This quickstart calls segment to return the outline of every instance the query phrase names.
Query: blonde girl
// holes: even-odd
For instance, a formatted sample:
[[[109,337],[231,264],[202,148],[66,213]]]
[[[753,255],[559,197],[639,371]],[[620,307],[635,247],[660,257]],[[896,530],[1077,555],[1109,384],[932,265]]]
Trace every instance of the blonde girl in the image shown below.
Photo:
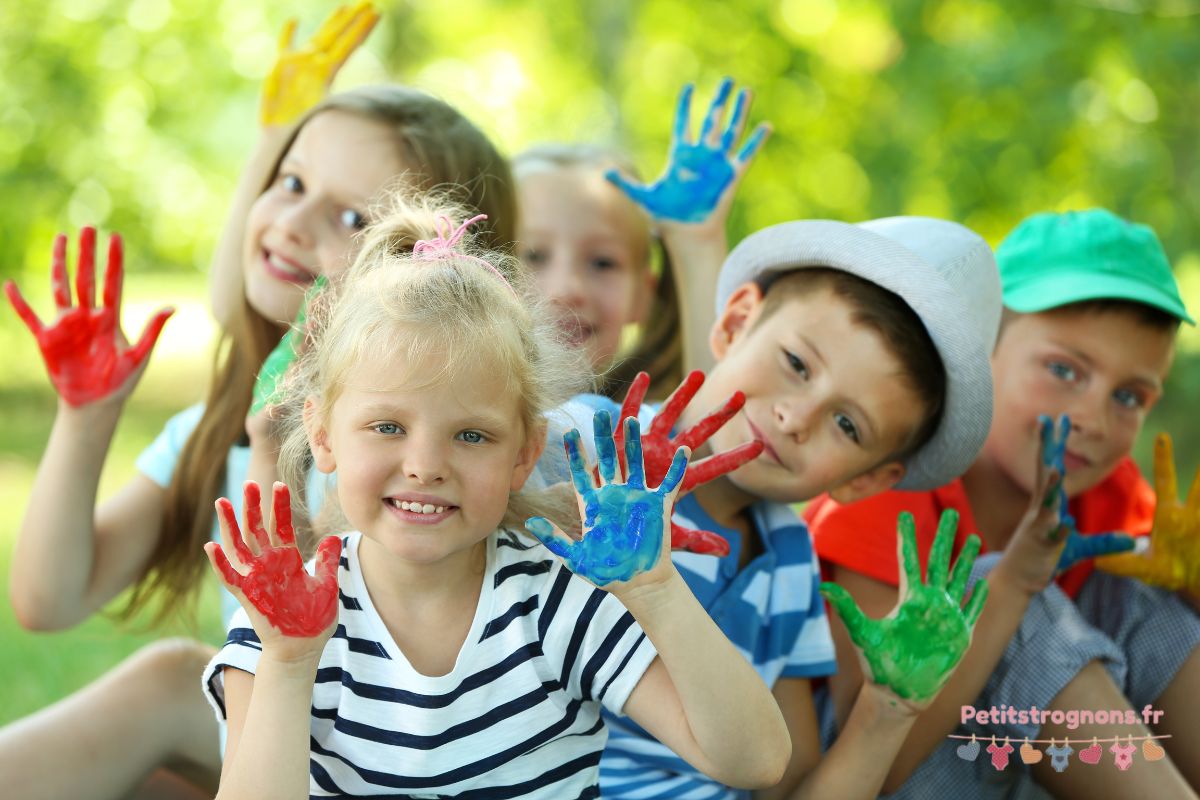
[[[314,575],[303,570],[292,530],[287,485],[275,484],[272,525],[263,526],[257,485],[246,483],[244,535],[227,500],[217,502],[223,543],[205,545],[215,569],[243,606],[206,674],[205,689],[230,731],[218,798],[300,798],[314,796],[594,797],[605,734],[600,708],[628,715],[700,769],[732,785],[754,788],[778,781],[790,752],[786,727],[767,688],[704,612],[671,563],[666,528],[688,453],[681,449],[661,487],[648,489],[634,474],[641,463],[636,422],[626,429],[629,482],[617,481],[609,418],[597,417],[601,479],[593,483],[575,432],[566,439],[581,510],[587,513],[581,536],[567,537],[543,515],[555,510],[523,489],[546,443],[545,413],[580,389],[588,375],[524,286],[516,260],[483,249],[445,216],[439,234],[407,248],[414,230],[435,228],[437,209],[410,206],[379,224],[347,278],[314,306],[317,322],[284,406],[293,409],[280,465],[286,478],[302,487],[310,458],[321,473],[338,475],[331,493],[346,521],[319,545]],[[545,546],[519,532],[524,524]]]

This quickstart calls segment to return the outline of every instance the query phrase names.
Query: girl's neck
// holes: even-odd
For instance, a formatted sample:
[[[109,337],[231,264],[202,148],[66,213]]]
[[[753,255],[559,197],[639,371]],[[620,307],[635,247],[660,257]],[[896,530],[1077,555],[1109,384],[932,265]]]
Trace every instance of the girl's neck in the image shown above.
[[[979,457],[963,476],[962,481],[979,534],[988,550],[1003,550],[1026,512],[1030,498],[1030,494],[1013,481],[1010,476],[993,461],[985,457]]]
[[[470,598],[470,606],[474,607],[486,568],[488,537],[471,547],[451,554],[436,562],[417,563],[398,557],[364,534],[359,545],[359,557],[364,580],[370,592],[376,608],[382,612],[384,608],[417,609],[433,606],[448,607],[462,603],[466,598]]]

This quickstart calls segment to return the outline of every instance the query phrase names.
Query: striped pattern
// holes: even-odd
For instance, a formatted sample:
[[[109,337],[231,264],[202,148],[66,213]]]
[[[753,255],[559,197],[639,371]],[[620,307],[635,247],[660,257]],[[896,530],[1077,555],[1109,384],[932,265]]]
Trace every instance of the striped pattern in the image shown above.
[[[730,541],[730,554],[723,559],[687,553],[673,553],[674,563],[709,615],[770,687],[781,678],[808,678],[832,674],[837,666],[823,599],[819,595],[819,564],[806,526],[789,506],[763,501],[749,510],[755,527],[762,539],[764,552],[739,572],[738,562],[743,540],[740,532],[720,526],[690,494],[677,502],[674,519],[687,526],[718,532]],[[680,798],[699,800],[750,796],[717,783],[697,771],[630,720],[604,714],[611,730],[601,765],[601,784],[604,797],[649,800],[653,798]],[[608,398],[588,394],[577,398],[557,412],[581,431],[585,445],[594,458],[591,418],[595,410],[608,410],[615,418],[620,406]],[[656,409],[643,406],[640,422],[646,428]]]
[[[489,538],[486,575],[474,621],[452,672],[436,678],[419,674],[407,663],[374,609],[357,561],[358,532],[346,537],[339,577],[341,600],[338,626],[321,659],[313,692],[310,796],[598,798],[597,768],[607,735],[600,708],[617,715],[655,655],[654,648],[618,600],[577,578],[541,546],[503,530]],[[254,672],[261,648],[242,611],[232,621],[227,643],[206,670],[205,690],[223,719],[222,668],[228,666]]]

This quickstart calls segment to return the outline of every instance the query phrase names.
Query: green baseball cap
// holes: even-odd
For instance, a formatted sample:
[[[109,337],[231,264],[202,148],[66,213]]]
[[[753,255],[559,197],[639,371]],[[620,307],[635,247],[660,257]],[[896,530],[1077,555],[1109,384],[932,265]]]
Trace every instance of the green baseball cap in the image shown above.
[[[996,251],[1005,306],[1017,312],[1032,313],[1086,300],[1119,299],[1137,302],[1159,309],[1190,324],[1195,324],[1186,309],[1165,253],[1154,231],[1147,226],[1128,222],[1103,208],[1061,213],[1043,213],[1026,218],[1005,239]]]

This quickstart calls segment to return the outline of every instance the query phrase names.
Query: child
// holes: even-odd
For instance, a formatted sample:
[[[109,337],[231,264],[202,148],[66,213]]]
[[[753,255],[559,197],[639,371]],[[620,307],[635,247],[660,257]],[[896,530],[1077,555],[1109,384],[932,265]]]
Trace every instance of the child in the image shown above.
[[[578,454],[578,433],[567,439],[575,483],[587,515],[582,540],[566,539],[544,518],[529,519],[528,528],[568,561],[573,573],[513,530],[537,503],[520,492],[545,444],[544,413],[588,377],[545,315],[525,303],[515,269],[501,256],[459,241],[469,221],[448,237],[418,242],[411,255],[395,252],[388,240],[420,210],[412,209],[380,223],[303,356],[292,393],[307,400],[292,422],[281,465],[285,476],[304,477],[309,451],[320,472],[337,472],[336,501],[353,533],[321,542],[314,578],[303,571],[294,544],[286,485],[276,484],[273,536],[262,529],[256,485],[246,484],[247,536],[240,538],[229,501],[218,502],[224,546],[206,545],[215,569],[243,606],[204,681],[218,714],[229,720],[229,743],[219,797],[385,796],[596,797],[597,765],[606,734],[598,710],[627,714],[658,734],[697,768],[736,785],[758,788],[778,781],[790,749],[782,719],[768,691],[691,596],[670,562],[665,528],[688,455],[681,449],[658,491],[635,479],[617,483],[609,419],[597,416],[602,479],[597,487]],[[628,463],[641,465],[636,422],[626,429]]]
[[[159,595],[163,615],[192,597],[204,573],[198,549],[217,532],[209,501],[238,488],[255,463],[275,465],[274,442],[245,434],[256,371],[295,315],[307,282],[349,266],[374,199],[401,175],[420,186],[466,184],[469,204],[490,214],[495,228],[488,243],[511,242],[514,202],[506,163],[482,133],[450,106],[423,93],[397,86],[378,86],[332,95],[302,119],[248,215],[235,266],[244,271],[245,296],[233,311],[207,402],[176,415],[138,461],[140,473],[112,499],[96,507],[98,478],[125,400],[141,373],[136,369],[102,396],[74,406],[59,383],[63,397],[16,545],[10,592],[16,616],[26,628],[55,629],[77,624],[132,585],[131,611]],[[47,713],[0,732],[0,743],[18,775],[0,775],[6,785],[21,797],[122,796],[156,765],[168,763],[213,786],[220,765],[217,732],[202,697],[190,687],[213,651],[199,643],[168,643],[121,666],[121,679],[93,686]],[[83,370],[94,347],[124,352],[124,341],[113,321],[75,349],[55,356]],[[52,768],[53,759],[95,766],[84,772]],[[104,710],[115,706],[125,727],[117,732]],[[80,753],[62,753],[62,744],[77,741]],[[66,316],[46,331],[61,331],[69,324]],[[79,720],[96,720],[94,732]]]
[[[874,797],[892,759],[931,692],[912,693],[909,681],[936,672],[932,693],[953,667],[955,658],[932,670],[935,653],[909,660],[911,677],[862,687],[846,735],[822,759],[809,681],[833,672],[833,648],[818,588],[818,569],[805,526],[787,506],[827,490],[847,501],[897,486],[914,489],[938,485],[968,466],[985,437],[990,417],[991,382],[986,359],[999,321],[999,288],[991,251],[978,236],[953,223],[910,216],[852,225],[829,221],[796,221],[773,226],[748,237],[733,250],[721,271],[710,344],[717,363],[678,426],[689,428],[703,410],[737,387],[746,395],[743,411],[710,438],[714,451],[754,438],[766,446],[761,457],[681,499],[675,520],[725,535],[732,552],[723,559],[676,553],[676,566],[714,620],[772,688],[791,730],[794,756],[782,783],[765,796]],[[648,733],[624,721],[609,720],[613,730],[601,767],[604,796],[736,796],[688,767]],[[872,658],[911,657],[899,644],[919,639],[926,625],[945,623],[961,647],[982,597],[964,614],[954,593],[942,593],[939,610],[923,617],[907,599],[892,619],[912,628],[866,648]],[[578,420],[615,403],[589,396],[568,406]],[[918,567],[905,557],[914,579]]]
[[[634,183],[638,171],[618,152],[587,145],[541,145],[515,156],[513,166],[521,212],[518,251],[545,296],[553,301],[567,339],[584,348],[594,369],[605,376],[600,393],[613,396],[627,388],[638,370],[650,373],[654,397],[679,382],[687,337],[681,338],[675,271],[682,271],[707,287],[727,252],[724,227],[736,187],[765,138],[767,128],[760,125],[737,155],[731,150],[742,134],[749,105],[749,92],[740,91],[727,128],[721,126],[734,83],[726,78],[718,89],[697,141],[688,140],[688,121],[692,86],[686,86],[681,96],[667,175],[650,188]],[[621,354],[622,332],[630,324],[639,324],[640,333],[631,351]],[[657,279],[650,266],[661,261]]]
[[[1032,216],[1017,227],[997,250],[1006,308],[1002,332],[991,360],[996,388],[995,418],[982,452],[962,478],[927,493],[890,493],[847,506],[823,497],[806,509],[819,553],[833,579],[846,586],[870,615],[882,613],[895,597],[895,573],[885,557],[890,545],[879,526],[903,509],[916,513],[920,551],[928,550],[933,521],[943,509],[955,508],[963,518],[960,534],[978,531],[986,549],[1004,553],[989,558],[993,597],[961,669],[911,737],[887,782],[890,791],[905,785],[899,796],[960,796],[968,784],[978,796],[999,796],[1030,780],[1029,771],[1016,764],[1003,772],[959,758],[947,736],[960,724],[963,707],[991,708],[1126,709],[1140,711],[1148,704],[1167,713],[1155,732],[1173,734],[1164,744],[1181,771],[1196,787],[1198,743],[1193,723],[1200,656],[1200,623],[1179,598],[1095,573],[1085,560],[1045,589],[1062,546],[1051,549],[1048,563],[1029,551],[1016,529],[1023,509],[1042,493],[1033,474],[1038,414],[1069,414],[1072,426],[1064,443],[1065,491],[1083,543],[1104,542],[1101,531],[1149,532],[1155,500],[1128,454],[1147,414],[1161,394],[1179,320],[1190,321],[1154,232],[1098,210]],[[1048,758],[1031,769],[1040,784],[1063,796],[1113,796],[1113,792],[1187,796],[1191,793],[1167,761],[1139,771],[1056,769]],[[1011,741],[1148,735],[1143,727],[1084,726],[1073,730],[1050,722],[966,727],[967,734],[1008,737]],[[849,649],[842,658],[841,641],[838,676],[832,681],[835,707],[856,690],[857,670]]]

